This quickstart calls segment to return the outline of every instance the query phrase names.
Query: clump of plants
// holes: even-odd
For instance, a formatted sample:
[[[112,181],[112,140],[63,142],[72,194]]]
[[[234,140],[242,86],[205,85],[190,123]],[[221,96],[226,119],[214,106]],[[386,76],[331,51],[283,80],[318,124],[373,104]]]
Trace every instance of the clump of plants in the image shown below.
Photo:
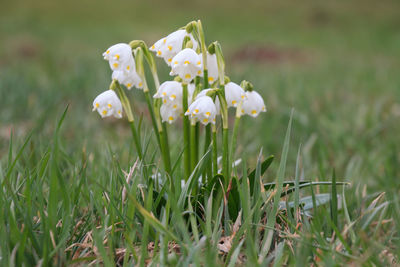
[[[134,40],[129,43],[119,43],[110,47],[102,54],[112,70],[112,80],[108,90],[96,97],[93,102],[93,110],[98,112],[102,118],[112,116],[119,119],[126,119],[130,125],[133,141],[138,159],[130,173],[120,182],[123,187],[121,213],[121,219],[126,226],[123,238],[132,247],[124,254],[123,261],[144,262],[159,262],[163,264],[208,263],[222,262],[233,264],[248,261],[265,265],[272,260],[268,256],[272,248],[275,252],[275,257],[280,257],[284,244],[278,228],[287,227],[292,234],[296,234],[304,216],[309,216],[308,209],[331,201],[333,225],[337,219],[337,205],[336,180],[332,181],[334,185],[331,193],[314,195],[303,198],[299,198],[299,189],[317,184],[333,184],[329,182],[313,183],[309,181],[300,181],[298,172],[294,181],[284,181],[285,169],[291,130],[291,117],[286,135],[279,169],[274,183],[264,183],[262,177],[275,157],[271,156],[262,161],[262,152],[253,170],[247,168],[245,161],[234,159],[241,117],[245,114],[255,118],[267,110],[264,101],[251,82],[244,80],[239,82],[227,76],[221,44],[217,40],[207,45],[201,21],[192,21],[185,26],[159,40],[149,47],[141,40]],[[148,144],[143,143],[142,135],[136,115],[132,111],[135,104],[127,92],[133,87],[142,90],[146,101],[157,146],[157,152],[163,163],[162,167],[154,165],[154,156],[146,157]],[[170,68],[171,79],[160,84],[155,56],[163,59]],[[175,128],[182,131],[182,142],[171,146],[168,134],[172,124],[181,125]],[[171,147],[181,147],[177,157],[171,157]],[[135,253],[134,242],[141,243],[140,255]],[[152,77],[154,88],[150,88],[148,76]],[[294,200],[290,202],[288,196],[294,192]],[[131,233],[138,226],[142,232]],[[153,245],[150,256],[148,249],[149,243]],[[234,115],[234,121],[228,117]],[[207,257],[201,258],[203,252]]]

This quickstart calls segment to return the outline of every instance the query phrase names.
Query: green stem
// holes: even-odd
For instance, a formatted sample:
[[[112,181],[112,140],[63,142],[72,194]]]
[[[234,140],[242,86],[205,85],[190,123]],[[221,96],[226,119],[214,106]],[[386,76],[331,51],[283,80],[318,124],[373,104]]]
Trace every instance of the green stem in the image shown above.
[[[212,127],[212,152],[213,166],[212,171],[213,169],[213,176],[217,175],[218,173],[218,157],[217,140],[217,134],[216,127],[214,124]]]
[[[223,158],[222,156],[223,165],[222,163],[223,169],[223,174],[225,181],[225,189],[227,189],[230,179],[230,172],[229,151],[229,137],[228,116],[228,109],[225,97],[225,87],[223,83],[221,81],[220,88],[217,92],[221,107],[221,113],[223,128],[222,134],[223,140]]]
[[[190,149],[191,155],[190,157],[191,161],[190,171],[192,172],[193,171],[195,167],[197,162],[196,157],[196,149],[197,145],[196,134],[196,124],[193,120],[191,123],[190,130],[190,145],[191,151]]]
[[[190,147],[189,143],[190,137],[190,124],[188,116],[183,115],[183,127],[184,147],[184,151],[183,155],[184,159],[184,179],[186,180],[189,178],[190,174]],[[182,83],[183,90],[182,103],[183,109],[185,113],[188,108],[188,92],[187,85],[186,83]]]
[[[139,159],[142,161],[143,161],[143,155],[141,146],[139,136],[137,132],[136,127],[134,121],[132,121],[128,123],[130,123],[130,126],[134,142],[134,144],[135,144]]]
[[[164,166],[166,173],[171,174],[171,166],[169,149],[168,138],[166,127],[166,125],[164,122],[162,125],[161,131],[159,131],[160,138],[161,144],[161,149]]]
[[[158,126],[154,111],[152,100],[148,89],[146,90],[144,90],[145,97],[149,112],[150,112],[152,124],[153,124],[154,132],[157,133],[161,130]],[[162,150],[162,149],[160,137],[159,135],[155,134],[156,136],[157,142],[160,149],[161,152]]]
[[[212,133],[211,124],[207,124],[205,128],[205,137],[204,150],[204,154],[206,153],[209,148],[211,143]],[[210,181],[212,177],[212,161],[209,161],[208,167],[206,170],[206,172],[207,180]],[[203,185],[205,181],[205,179],[204,174],[203,176]]]
[[[197,165],[199,152],[200,138],[200,124],[198,121],[195,126],[195,136],[194,134],[196,142],[195,143],[195,151],[194,156],[195,154],[195,161]],[[193,167],[194,168],[196,165]]]
[[[242,102],[241,101],[237,107],[235,119],[233,131],[231,143],[230,154],[231,152],[230,157],[232,160],[232,162],[234,162],[235,150],[236,150],[237,138],[237,134],[239,129],[241,114],[241,107]]]
[[[160,113],[159,111],[160,105],[158,105],[156,101],[154,106],[147,83],[145,74],[143,57],[145,57],[149,65],[152,75],[156,89],[157,91],[159,87],[159,82],[156,65],[154,59],[153,55],[149,51],[147,45],[142,41],[133,42],[129,43],[133,46],[140,45],[135,50],[136,67],[139,75],[142,80],[143,84],[143,89],[150,114],[157,142],[163,159],[165,171],[170,174],[171,168],[169,151],[168,136],[166,131],[166,127],[162,125]]]
[[[133,122],[134,120],[130,102],[124,91],[121,87],[118,81],[114,80],[113,81],[110,86],[110,88],[111,90],[115,90],[120,99],[122,105],[129,122]]]
[[[203,75],[204,89],[208,89],[209,85],[208,78],[208,70],[206,69],[203,70]]]
[[[225,181],[225,189],[227,189],[230,179],[230,171],[229,152],[229,129],[224,127],[222,132],[223,134],[223,158],[222,156],[223,164],[223,174]]]

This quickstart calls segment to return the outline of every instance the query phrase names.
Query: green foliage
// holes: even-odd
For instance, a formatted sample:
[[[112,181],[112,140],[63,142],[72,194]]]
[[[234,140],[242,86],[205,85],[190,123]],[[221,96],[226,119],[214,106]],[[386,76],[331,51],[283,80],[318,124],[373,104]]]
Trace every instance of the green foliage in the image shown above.
[[[398,30],[399,4],[395,1],[360,1],[321,3],[313,1],[294,7],[284,3],[249,1],[245,10],[240,2],[212,2],[207,0],[194,8],[175,6],[173,1],[156,9],[154,3],[143,4],[101,1],[86,7],[73,0],[58,5],[46,0],[29,3],[7,2],[1,10],[0,79],[0,207],[0,266],[86,265],[92,262],[107,265],[117,264],[128,266],[137,263],[183,266],[190,264],[207,266],[222,265],[343,265],[385,266],[398,264],[400,252],[399,145],[399,41]],[[91,97],[104,90],[110,75],[99,54],[115,40],[128,41],[133,35],[143,36],[148,44],[158,36],[188,21],[189,17],[201,17],[211,42],[216,35],[224,46],[226,67],[233,77],[248,78],[266,99],[268,112],[256,123],[249,118],[244,119],[238,137],[241,141],[236,154],[242,156],[242,165],[236,166],[227,198],[221,193],[223,176],[219,175],[194,191],[200,170],[193,177],[184,190],[164,173],[159,173],[159,179],[150,179],[160,164],[155,137],[146,123],[137,122],[145,163],[138,162],[129,126],[109,120],[105,124],[90,112]],[[285,134],[291,107],[295,107],[290,144],[285,143],[288,149],[285,175],[277,176]],[[172,175],[180,175],[181,158],[180,139],[172,129],[171,134]],[[149,117],[145,110],[145,100],[139,92],[131,91],[137,103],[134,112]],[[264,236],[273,230],[270,251],[264,256]],[[223,15],[238,8],[242,10],[237,16]],[[250,53],[251,61],[240,57],[242,52]],[[256,53],[257,49],[267,55],[265,61]],[[165,68],[159,72],[161,77],[169,77]],[[275,154],[276,161],[262,156]],[[270,222],[276,203],[277,215]],[[257,160],[257,153],[262,145],[263,153]],[[278,183],[281,194],[273,194]]]

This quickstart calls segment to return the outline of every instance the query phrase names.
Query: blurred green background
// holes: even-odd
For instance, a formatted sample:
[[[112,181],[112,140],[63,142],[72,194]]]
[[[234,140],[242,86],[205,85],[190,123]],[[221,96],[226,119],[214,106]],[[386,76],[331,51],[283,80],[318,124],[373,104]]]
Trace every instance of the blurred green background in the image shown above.
[[[143,38],[149,45],[195,18],[203,21],[207,43],[218,39],[224,48],[227,73],[233,81],[249,80],[264,97],[268,111],[256,119],[245,117],[239,135],[238,155],[244,154],[250,159],[255,159],[262,145],[264,155],[273,154],[279,156],[291,108],[295,108],[295,117],[289,165],[292,175],[299,144],[303,145],[303,176],[313,180],[322,179],[336,169],[337,176],[362,184],[368,183],[376,190],[384,187],[388,169],[392,177],[398,175],[400,123],[400,1],[394,1],[244,1],[146,1],[141,3],[121,0],[113,1],[52,1],[48,0],[32,1],[3,1],[0,11],[0,155],[6,154],[11,128],[18,140],[34,129],[34,142],[46,145],[58,118],[68,104],[69,109],[63,130],[65,150],[73,155],[79,155],[84,147],[89,153],[109,146],[123,152],[130,135],[124,121],[107,120],[103,122],[98,115],[91,112],[92,101],[96,95],[107,89],[111,79],[111,71],[101,55],[111,44]],[[147,115],[140,91],[133,89],[129,94],[135,102],[135,112]],[[167,67],[159,60],[161,81],[169,79]],[[172,144],[180,140],[179,131],[171,133]]]

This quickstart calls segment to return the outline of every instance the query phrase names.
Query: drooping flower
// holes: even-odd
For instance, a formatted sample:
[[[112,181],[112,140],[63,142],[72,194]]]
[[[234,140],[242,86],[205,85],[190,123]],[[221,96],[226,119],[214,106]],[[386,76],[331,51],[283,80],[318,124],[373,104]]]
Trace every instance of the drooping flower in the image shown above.
[[[184,29],[180,29],[159,40],[150,47],[150,50],[156,53],[157,56],[163,58],[168,65],[171,65],[173,57],[182,50],[183,41],[187,35],[191,40],[193,45],[193,49],[197,49],[198,44],[197,43],[191,34],[190,34]]]
[[[253,117],[257,117],[258,116],[260,112],[266,112],[266,108],[264,102],[264,101],[260,94],[259,94],[255,91],[246,91],[246,96],[243,102],[242,109],[242,113],[249,115]]]
[[[113,71],[117,70],[118,71],[126,71],[128,72],[135,69],[135,62],[132,54],[132,50],[130,46],[128,44],[122,43],[118,43],[108,48],[103,54],[104,59],[108,61],[109,61],[110,67]]]
[[[173,110],[174,111],[181,112],[182,110],[182,101],[183,91],[182,84],[176,81],[167,81],[160,85],[159,89],[155,95],[152,97],[157,98],[161,98],[163,103],[164,106],[165,104],[165,109],[169,108]],[[192,97],[195,89],[195,85],[193,84],[188,84],[188,104],[189,106],[192,102]]]
[[[182,106],[182,84],[176,81],[167,81],[160,85],[159,89],[155,95],[152,97],[157,98],[162,98],[163,102],[163,104],[170,104],[174,107],[176,105],[175,109]]]
[[[211,84],[218,80],[219,75],[218,71],[218,67],[216,54],[211,54],[207,52],[207,60],[208,78],[208,82]],[[203,70],[204,70],[203,59],[202,54],[200,54],[201,61],[203,66]],[[202,72],[200,76],[203,77],[203,73]]]
[[[219,115],[220,115],[220,102],[218,96],[216,96],[214,102],[214,103],[216,107],[216,114]],[[214,89],[208,88],[210,89],[206,89],[201,91],[197,94],[196,99],[199,99],[201,97],[206,96],[206,94],[210,91]]]
[[[172,60],[173,62],[171,66],[172,68],[170,75],[179,75],[184,82],[188,83],[197,76],[202,74],[202,66],[200,57],[194,50],[189,48],[185,48],[176,55]]]
[[[207,96],[201,96],[203,97],[196,98],[196,99],[189,107],[185,114],[189,116],[196,121],[200,121],[202,124],[207,125],[208,123],[212,123],[215,124],[215,118],[217,114],[216,106],[215,105],[211,97]]]
[[[160,108],[160,112],[162,120],[162,122],[167,122],[170,124],[174,122],[179,116],[181,112],[180,110],[172,107],[172,105],[176,105],[174,104],[162,104]]]
[[[246,94],[244,90],[240,86],[233,82],[230,82],[225,85],[225,98],[227,102],[228,107],[237,107],[240,101],[244,100],[246,98]]]
[[[139,89],[143,88],[143,83],[141,79],[135,70],[131,70],[130,72],[123,71],[119,71],[115,70],[117,71],[113,71],[112,75],[112,79],[114,79],[118,81],[119,83],[124,85],[129,89],[131,89],[133,86]]]
[[[96,97],[93,102],[93,111],[97,110],[100,115],[102,118],[106,117],[113,116],[117,118],[122,118],[122,105],[120,100],[116,94],[113,90],[107,90]]]

